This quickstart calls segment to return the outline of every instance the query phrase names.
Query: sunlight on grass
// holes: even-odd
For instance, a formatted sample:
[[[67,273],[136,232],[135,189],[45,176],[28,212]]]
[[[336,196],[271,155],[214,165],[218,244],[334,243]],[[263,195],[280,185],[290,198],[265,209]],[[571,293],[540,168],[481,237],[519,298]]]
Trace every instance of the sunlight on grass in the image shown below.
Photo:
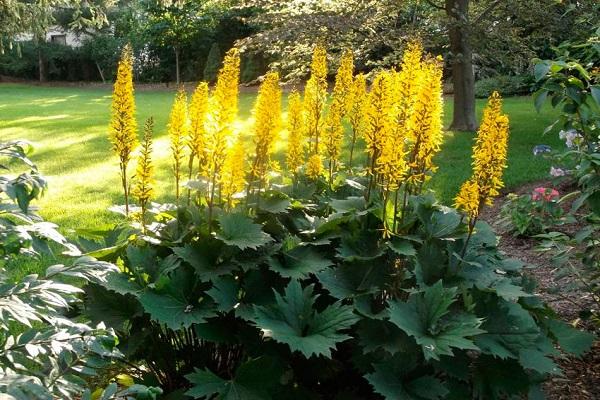
[[[0,136],[2,140],[23,139],[31,141],[35,146],[34,160],[49,180],[49,192],[39,203],[43,216],[67,229],[102,227],[118,221],[118,217],[106,210],[112,205],[123,203],[118,172],[118,159],[112,152],[107,136],[110,113],[111,94],[109,89],[39,87],[9,84],[0,86]],[[505,109],[511,118],[511,134],[509,150],[509,165],[505,177],[508,187],[547,176],[549,161],[531,157],[531,147],[541,143],[559,146],[557,135],[542,137],[540,132],[553,121],[553,114],[546,109],[541,115],[535,112],[530,98],[514,98],[505,100]],[[174,186],[171,171],[170,148],[167,132],[168,115],[174,98],[174,91],[157,90],[136,92],[139,127],[149,115],[155,118],[155,136],[153,157],[156,167],[157,201],[173,201]],[[470,159],[473,134],[447,132],[442,152],[435,158],[440,170],[428,184],[445,203],[450,203],[462,181],[470,175]],[[240,93],[239,118],[235,125],[236,130],[245,141],[247,151],[251,153],[252,143],[250,138],[253,123],[252,110],[255,93]],[[275,159],[285,166],[286,134],[284,129],[281,139],[277,142]],[[445,120],[447,124],[451,116],[451,104],[446,101]],[[130,165],[130,175],[134,175],[135,161]],[[357,158],[363,157],[363,151],[358,149]],[[347,159],[347,145],[342,159]],[[477,104],[480,113],[483,102]],[[285,129],[285,113],[282,127]]]

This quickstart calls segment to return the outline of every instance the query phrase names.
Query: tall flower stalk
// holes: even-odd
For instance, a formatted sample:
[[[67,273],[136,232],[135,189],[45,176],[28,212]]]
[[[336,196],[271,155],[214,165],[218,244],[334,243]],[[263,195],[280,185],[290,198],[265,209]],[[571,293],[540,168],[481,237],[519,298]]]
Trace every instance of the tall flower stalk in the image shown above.
[[[466,214],[468,221],[468,236],[462,252],[463,257],[482,209],[485,205],[492,205],[494,197],[498,195],[500,190],[504,185],[502,178],[506,163],[509,128],[509,121],[508,116],[502,113],[502,100],[498,92],[494,92],[490,97],[486,106],[473,150],[473,173],[470,179],[463,184],[455,200],[455,206]]]
[[[189,126],[187,108],[187,97],[184,90],[180,89],[177,94],[169,118],[168,130],[172,160],[172,165],[175,181],[175,190],[177,203],[180,197],[180,183],[181,185],[183,163],[185,158],[185,142],[188,135]]]
[[[249,178],[248,187],[248,197],[254,188],[259,196],[261,190],[265,187],[273,150],[281,124],[281,90],[279,86],[279,74],[276,72],[269,72],[266,76],[264,81],[261,85],[259,91],[253,112],[254,116],[254,139],[255,149],[254,158]]]
[[[118,67],[117,76],[113,91],[111,109],[111,120],[109,130],[109,137],[113,150],[119,158],[120,175],[122,188],[124,193],[126,214],[129,215],[129,197],[130,191],[127,174],[127,168],[133,151],[138,144],[137,131],[137,122],[135,118],[135,104],[133,82],[133,54],[130,46],[126,45],[122,52]]]
[[[189,150],[188,173],[188,179],[191,180],[194,175],[195,163],[197,163],[197,173],[201,174],[206,162],[206,128],[205,128],[208,109],[208,101],[209,91],[207,82],[200,82],[196,88],[192,97],[189,108],[189,134],[187,144]],[[188,190],[188,205],[190,201],[190,190]]]
[[[366,144],[365,150],[368,155],[368,165],[369,183],[366,198],[369,200],[373,187],[377,181],[377,164],[384,145],[392,133],[394,124],[393,113],[394,102],[393,91],[393,75],[388,71],[382,71],[377,74],[373,82],[368,99],[368,108],[366,113],[367,125],[365,131],[364,137]]]
[[[310,141],[309,153],[314,156],[319,154],[319,143],[323,122],[323,113],[327,100],[327,56],[325,48],[321,45],[317,45],[314,50],[311,66],[311,75],[305,86],[304,101],[307,135]]]
[[[432,59],[425,62],[419,74],[419,82],[408,125],[407,133],[409,141],[409,171],[407,177],[407,183],[411,194],[416,194],[421,192],[424,183],[437,168],[433,163],[433,157],[440,151],[443,140],[443,128],[442,115],[443,111],[442,88],[442,67],[439,61]]]
[[[141,209],[140,219],[144,231],[146,230],[147,210],[149,204],[154,194],[154,167],[152,161],[152,141],[154,121],[151,117],[146,120],[144,127],[144,135],[140,154],[138,158],[135,179],[135,184],[133,188],[133,194],[137,199]]]
[[[246,184],[245,176],[246,164],[245,156],[246,152],[242,141],[238,138],[233,145],[229,147],[220,178],[221,193],[227,209],[230,210],[236,205],[237,201],[236,195],[242,193]]]
[[[350,96],[352,101],[348,114],[352,131],[348,164],[348,168],[352,168],[355,148],[357,139],[363,136],[366,128],[366,112],[368,103],[367,82],[364,74],[358,74],[354,79],[352,87],[352,95]]]
[[[238,49],[232,48],[227,53],[223,61],[223,65],[218,75],[216,85],[209,102],[209,109],[207,121],[206,162],[206,175],[209,181],[207,200],[209,210],[208,221],[208,228],[211,229],[213,211],[215,206],[217,186],[221,180],[220,175],[227,156],[227,151],[233,135],[233,123],[237,117],[238,107],[238,92],[240,68],[240,57]]]
[[[338,99],[341,104],[341,111],[342,117],[346,116],[349,112],[352,106],[353,100],[353,79],[354,69],[353,52],[348,49],[343,52],[340,62],[340,65],[337,72],[333,92],[333,97]]]
[[[296,177],[299,169],[304,165],[306,156],[306,139],[304,127],[304,120],[302,110],[302,100],[299,93],[294,90],[288,96],[287,126],[288,136],[286,162],[288,170]]]

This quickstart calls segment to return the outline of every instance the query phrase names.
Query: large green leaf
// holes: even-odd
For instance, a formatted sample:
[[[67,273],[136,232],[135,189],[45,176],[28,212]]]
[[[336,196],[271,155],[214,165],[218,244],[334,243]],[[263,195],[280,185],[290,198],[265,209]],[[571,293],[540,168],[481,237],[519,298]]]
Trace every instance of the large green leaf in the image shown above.
[[[226,275],[230,274],[232,270],[236,268],[235,264],[231,262],[222,262],[219,258],[222,252],[224,246],[221,242],[213,240],[204,240],[200,242],[189,243],[182,247],[176,247],[171,250],[181,259],[193,267],[196,275],[203,281],[210,281],[220,276]]]
[[[317,273],[325,269],[333,264],[330,260],[320,253],[318,248],[310,246],[297,246],[289,251],[283,252],[280,257],[272,257],[269,263],[272,269],[277,272],[282,276],[286,278],[290,278],[299,279],[308,277],[312,273]]]
[[[264,337],[270,337],[279,342],[287,344],[292,351],[298,351],[308,358],[313,355],[323,355],[330,358],[335,345],[350,338],[347,334],[341,332],[354,324],[358,318],[353,314],[352,307],[336,303],[326,308],[320,313],[315,311],[314,306],[316,298],[313,294],[313,284],[303,289],[297,280],[292,280],[286,288],[283,296],[275,292],[276,304],[270,307],[254,306],[255,323],[262,330]]]
[[[213,298],[217,305],[217,310],[223,312],[231,311],[240,300],[240,291],[239,282],[232,276],[226,276],[215,279],[213,282],[213,287],[209,290],[206,293]]]
[[[415,360],[411,357],[397,356],[387,361],[373,365],[374,372],[367,375],[365,377],[373,387],[375,391],[388,400],[435,400],[444,398],[448,394],[448,390],[441,381],[431,375],[426,375],[415,377],[412,371],[416,364]]]
[[[211,400],[216,393],[219,400],[268,400],[272,398],[270,394],[271,389],[277,385],[281,375],[281,371],[273,360],[264,357],[249,361],[241,365],[236,372],[235,377],[231,380],[224,380],[208,370],[202,370],[196,369],[194,373],[186,375],[186,378],[194,385],[186,394],[196,399],[204,398]]]
[[[412,294],[407,303],[395,301],[390,304],[390,321],[415,339],[420,346],[426,359],[434,359],[438,360],[441,355],[452,355],[451,348],[468,349],[478,349],[470,338],[485,332],[479,328],[482,320],[471,314],[460,312],[450,312],[450,306],[455,300],[456,288],[443,288],[440,280],[434,286],[428,287],[421,293]]]
[[[562,349],[577,356],[581,356],[590,349],[596,337],[592,333],[579,330],[562,321],[549,319],[546,323],[550,331],[556,338]]]
[[[480,302],[477,306],[489,315],[481,327],[487,332],[475,338],[475,343],[481,350],[483,354],[487,354],[500,359],[513,359],[518,360],[521,366],[527,369],[531,369],[541,374],[560,373],[559,369],[548,356],[558,354],[551,342],[541,331],[533,317],[520,304],[500,299],[496,301]]]
[[[270,242],[272,239],[270,235],[262,231],[262,225],[256,224],[249,218],[243,214],[239,213],[223,214],[219,219],[220,226],[221,228],[216,237],[228,245],[235,246],[241,249],[251,248],[255,249]]]
[[[146,312],[150,315],[153,320],[165,325],[171,329],[176,330],[189,327],[193,324],[206,322],[206,318],[210,318],[216,314],[212,303],[205,299],[201,301],[188,301],[184,297],[171,293],[161,293],[147,289],[139,296],[139,300]]]
[[[390,273],[394,272],[390,266],[384,263],[360,261],[349,263],[345,263],[336,268],[330,268],[320,272],[317,276],[321,284],[329,291],[331,295],[337,299],[356,298],[354,297],[376,292],[380,290],[389,283],[388,279]]]

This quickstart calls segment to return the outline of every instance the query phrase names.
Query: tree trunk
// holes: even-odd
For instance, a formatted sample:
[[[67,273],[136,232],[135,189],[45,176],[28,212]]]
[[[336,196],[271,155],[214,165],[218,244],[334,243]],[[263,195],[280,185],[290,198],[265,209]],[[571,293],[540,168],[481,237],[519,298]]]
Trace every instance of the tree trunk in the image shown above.
[[[174,46],[175,57],[176,73],[176,82],[178,87],[180,84],[180,59],[179,61],[180,55],[180,49],[178,46]]]
[[[469,39],[468,24],[469,0],[445,0],[445,7],[449,22],[449,38],[451,55],[452,76],[454,96],[453,120],[450,126],[450,130],[461,131],[475,131],[478,126],[475,113],[474,77],[472,61],[472,51]]]
[[[43,83],[47,81],[47,74],[46,61],[42,47],[40,42],[40,44],[38,47],[38,58],[39,78],[39,82]]]

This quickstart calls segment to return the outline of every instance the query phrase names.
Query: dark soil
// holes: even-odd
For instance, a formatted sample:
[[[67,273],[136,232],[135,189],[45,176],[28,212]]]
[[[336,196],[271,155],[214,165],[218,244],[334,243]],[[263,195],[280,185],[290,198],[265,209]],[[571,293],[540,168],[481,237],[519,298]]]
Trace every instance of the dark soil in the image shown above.
[[[534,249],[540,243],[537,239],[525,237],[517,237],[501,228],[497,223],[505,196],[495,200],[494,206],[489,208],[484,211],[481,218],[493,226],[500,237],[499,248],[510,257],[519,259],[528,264],[525,273],[530,274],[538,281],[538,295],[555,310],[561,319],[581,329],[594,330],[593,326],[579,319],[579,310],[590,302],[586,293],[556,293],[551,289],[563,287],[569,278],[557,279],[555,275],[556,267],[553,263],[551,255],[538,252]],[[549,379],[544,386],[546,397],[550,400],[591,400],[600,399],[600,341],[596,341],[591,351],[580,358],[572,357],[565,355],[555,360],[563,369],[563,376],[556,376]],[[519,194],[528,194],[538,187],[551,187],[557,189],[562,196],[576,189],[571,183],[566,181],[557,185],[548,180],[525,185],[512,192]],[[576,223],[562,226],[556,229],[569,234],[575,232],[581,227]]]

